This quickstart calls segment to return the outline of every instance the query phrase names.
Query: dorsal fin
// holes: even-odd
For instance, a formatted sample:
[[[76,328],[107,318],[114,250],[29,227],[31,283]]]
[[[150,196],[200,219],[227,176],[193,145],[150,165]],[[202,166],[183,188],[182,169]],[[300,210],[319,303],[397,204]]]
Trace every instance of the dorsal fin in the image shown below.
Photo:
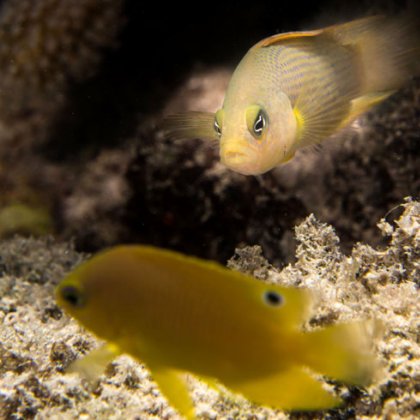
[[[298,31],[276,34],[266,38],[255,44],[253,48],[263,48],[279,44],[284,42],[307,37],[315,37],[324,34],[335,39],[340,45],[352,45],[360,41],[359,37],[363,35],[365,31],[371,29],[376,24],[384,20],[384,16],[380,15],[364,17],[350,22],[331,25],[326,28],[306,31]]]
[[[262,40],[253,46],[253,48],[262,48],[271,46],[276,45],[283,42],[298,39],[304,37],[312,37],[320,35],[324,31],[321,29],[317,30],[298,32],[292,32],[277,34],[266,38]]]
[[[370,31],[382,24],[386,18],[382,15],[374,15],[360,18],[349,22],[332,25],[323,30],[324,34],[331,37],[341,45],[345,46],[358,45],[366,36],[366,31]]]

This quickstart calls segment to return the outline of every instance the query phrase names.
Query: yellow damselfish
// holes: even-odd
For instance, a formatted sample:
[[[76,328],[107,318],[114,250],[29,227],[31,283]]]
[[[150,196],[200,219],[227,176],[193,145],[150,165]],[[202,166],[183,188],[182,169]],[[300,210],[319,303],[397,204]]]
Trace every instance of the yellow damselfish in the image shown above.
[[[263,173],[291,159],[299,148],[319,143],[349,124],[358,116],[386,98],[403,85],[411,76],[420,74],[420,24],[414,18],[373,16],[312,31],[281,34],[264,39],[251,48],[236,68],[229,84],[222,108],[215,113],[188,113],[169,116],[165,123],[167,133],[174,138],[186,139],[192,138],[220,139],[220,159],[228,168],[246,175],[255,175]]]
[[[256,403],[285,409],[314,410],[329,408],[339,404],[340,400],[325,390],[320,382],[312,376],[311,371],[352,384],[364,385],[371,379],[375,361],[366,349],[362,322],[337,325],[305,333],[299,328],[308,316],[310,296],[306,290],[267,284],[241,273],[229,270],[215,263],[148,246],[120,246],[99,254],[77,268],[60,283],[56,291],[57,302],[84,326],[108,343],[75,363],[73,370],[82,371],[88,376],[97,375],[117,354],[126,353],[146,364],[162,392],[173,406],[188,419],[195,419],[193,405],[188,392],[184,373],[189,372],[212,385],[217,381]]]

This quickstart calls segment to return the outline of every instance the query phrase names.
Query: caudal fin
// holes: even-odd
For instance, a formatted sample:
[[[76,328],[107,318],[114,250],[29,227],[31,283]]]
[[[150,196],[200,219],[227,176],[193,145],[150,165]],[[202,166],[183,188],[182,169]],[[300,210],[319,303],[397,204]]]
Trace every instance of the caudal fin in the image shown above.
[[[420,19],[406,15],[395,17],[372,16],[344,24],[330,27],[326,31],[340,43],[353,49],[357,60],[361,77],[361,95],[376,92],[387,92],[399,89],[409,78],[420,74]]]
[[[360,385],[367,385],[373,378],[377,369],[377,365],[371,351],[371,335],[368,333],[367,322],[354,322],[356,323],[341,324],[310,332],[306,336],[306,357],[305,364],[318,373],[322,374],[349,384]]]

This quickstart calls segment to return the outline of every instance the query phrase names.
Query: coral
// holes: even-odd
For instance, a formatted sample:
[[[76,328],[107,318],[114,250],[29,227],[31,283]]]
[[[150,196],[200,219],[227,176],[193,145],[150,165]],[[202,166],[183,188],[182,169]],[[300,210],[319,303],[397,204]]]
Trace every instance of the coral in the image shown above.
[[[213,419],[224,417],[235,418],[317,419],[354,418],[374,419],[385,418],[415,419],[418,408],[415,397],[416,375],[420,353],[418,342],[419,306],[418,300],[419,244],[420,202],[408,200],[401,205],[403,212],[395,222],[383,219],[379,223],[380,231],[389,238],[387,245],[378,249],[359,242],[347,257],[340,250],[338,236],[332,227],[319,221],[312,214],[296,227],[296,262],[279,270],[267,262],[258,246],[238,248],[228,266],[254,275],[264,281],[309,288],[315,296],[311,316],[304,328],[310,329],[336,322],[367,318],[377,320],[368,324],[372,329],[374,348],[381,365],[377,378],[365,389],[344,386],[330,381],[329,386],[345,400],[343,407],[319,413],[287,413],[254,406],[240,398],[218,393],[192,378],[190,382],[198,414],[204,418]],[[0,411],[5,418],[71,419],[80,418],[162,418],[167,419],[178,418],[157,390],[147,371],[128,357],[122,356],[109,365],[104,375],[92,387],[73,374],[63,374],[63,370],[74,360],[98,345],[98,341],[56,307],[52,291],[60,278],[87,257],[73,251],[71,244],[60,244],[51,238],[34,240],[17,237],[0,243],[0,323]]]
[[[64,100],[69,83],[86,79],[96,70],[104,48],[114,45],[117,31],[121,23],[120,14],[123,0],[99,0],[79,1],[42,0],[34,2],[29,0],[8,0],[3,3],[0,13],[0,67],[1,71],[0,84],[0,156],[15,155],[23,150],[29,150],[44,140],[53,119]]]
[[[130,197],[131,192],[125,176],[128,165],[131,161],[131,153],[125,147],[120,150],[103,150],[87,170],[83,172],[70,196],[66,197],[64,204],[63,220],[65,221],[66,236],[78,236],[79,242],[83,249],[97,249],[123,240],[129,236],[127,225],[117,222],[121,220],[124,214],[126,204]],[[81,238],[86,239],[84,244]],[[82,229],[84,234],[80,235]]]

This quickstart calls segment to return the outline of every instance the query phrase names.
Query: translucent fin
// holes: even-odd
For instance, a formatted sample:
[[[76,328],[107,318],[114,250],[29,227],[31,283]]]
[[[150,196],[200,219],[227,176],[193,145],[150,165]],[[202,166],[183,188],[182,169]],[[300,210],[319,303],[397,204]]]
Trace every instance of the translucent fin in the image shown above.
[[[77,360],[70,365],[67,370],[68,373],[78,373],[87,380],[92,383],[104,372],[108,364],[120,354],[120,352],[117,346],[112,344],[106,344],[92,351],[82,358]]]
[[[348,117],[341,122],[339,129],[343,128],[347,126],[359,116],[374,106],[378,104],[390,96],[395,91],[389,91],[387,92],[368,94],[355,99],[351,103],[351,108]]]
[[[350,324],[344,324],[336,325],[305,334],[307,340],[304,363],[316,372],[342,381],[346,383],[358,385],[365,385],[369,383],[376,372],[377,365],[370,351],[370,344],[371,338],[368,332],[368,322],[355,322]]]
[[[287,410],[317,410],[331,408],[339,405],[341,401],[326,391],[320,383],[301,367],[297,366],[293,366],[286,370],[276,374],[255,379],[244,382],[225,383],[230,389],[241,394],[246,398],[256,403]]]
[[[342,123],[344,116],[348,115],[350,107],[349,102],[338,98],[331,98],[330,102],[326,103],[320,101],[317,103],[315,99],[321,95],[314,91],[310,94],[303,92],[297,100],[294,108],[294,112],[297,117],[299,130],[297,140],[300,147],[318,144],[338,130]]]
[[[215,116],[213,113],[197,112],[189,112],[187,113],[175,114],[167,116],[164,120],[162,126],[165,136],[177,140],[200,139],[213,140],[217,140],[217,136],[214,127],[214,122]]]
[[[293,40],[298,40],[303,38],[314,37],[322,35],[327,35],[333,38],[343,45],[348,45],[353,44],[358,40],[357,35],[364,32],[385,18],[382,16],[370,16],[341,24],[337,24],[321,29],[306,31],[300,31],[277,34],[264,39],[255,45],[254,48],[262,47],[262,48],[280,44]]]
[[[355,53],[362,80],[362,92],[375,92],[395,90],[405,83],[412,76],[418,75],[420,71],[420,21],[418,17],[402,15],[396,17],[372,16],[347,23],[326,28],[324,33],[335,39],[342,45],[352,48]]]
[[[163,368],[155,368],[151,370],[153,380],[154,379],[163,395],[167,398],[168,402],[184,417],[189,420],[194,420],[195,418],[194,409],[183,373],[175,370]]]

